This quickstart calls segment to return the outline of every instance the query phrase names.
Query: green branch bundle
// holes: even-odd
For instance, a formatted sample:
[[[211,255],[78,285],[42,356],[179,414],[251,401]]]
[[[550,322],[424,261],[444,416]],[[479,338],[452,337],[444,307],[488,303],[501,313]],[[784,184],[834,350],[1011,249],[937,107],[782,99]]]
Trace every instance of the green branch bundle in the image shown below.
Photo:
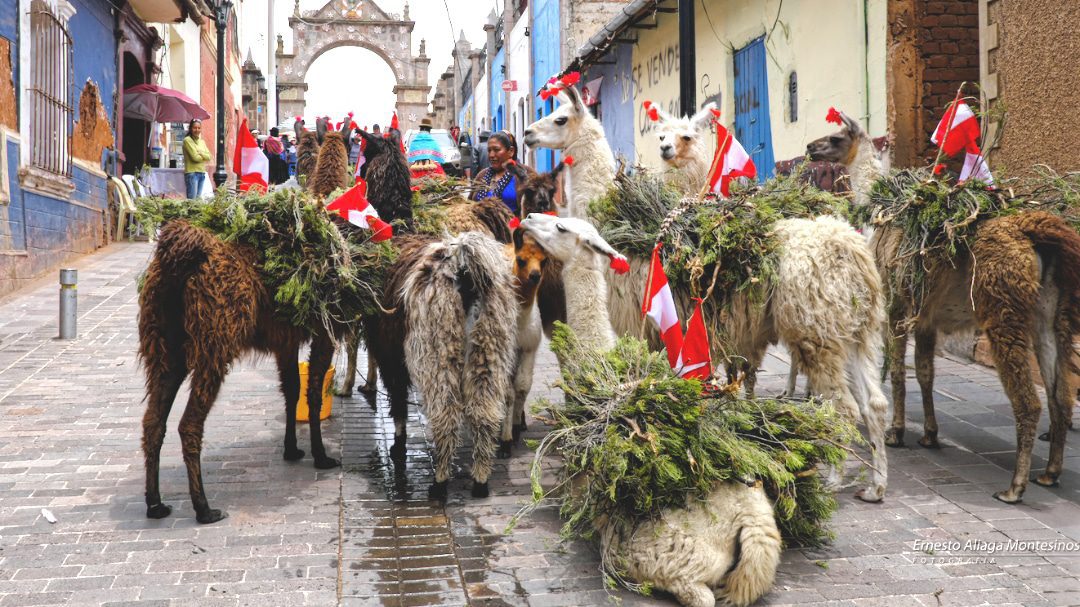
[[[843,419],[829,403],[784,401],[770,399],[746,400],[736,397],[737,389],[702,396],[700,382],[677,378],[663,354],[651,352],[643,341],[623,337],[612,351],[603,353],[581,348],[569,327],[559,324],[550,343],[560,362],[565,403],[540,402],[538,414],[549,417],[555,427],[539,445],[532,470],[533,502],[518,517],[546,502],[556,502],[565,521],[562,534],[567,538],[595,539],[597,520],[628,523],[658,516],[664,509],[685,507],[687,495],[705,498],[717,481],[761,482],[773,501],[779,528],[789,542],[816,546],[830,536],[825,525],[838,505],[833,495],[823,487],[815,466],[842,463],[851,444],[861,441],[855,427]],[[542,458],[553,452],[562,455],[566,463],[558,486],[548,491],[541,486]]]
[[[769,283],[775,274],[776,242],[772,234],[776,222],[788,218],[846,213],[847,202],[810,184],[798,174],[770,179],[762,184],[735,190],[729,199],[684,200],[678,191],[664,183],[661,175],[639,170],[632,174],[620,173],[607,195],[590,203],[590,212],[605,239],[623,254],[648,258],[657,240],[664,242],[665,271],[674,288],[698,295],[706,294],[711,287],[722,305],[727,294]]]
[[[215,198],[205,202],[160,198],[142,198],[137,201],[136,219],[149,234],[168,220],[184,219],[211,232],[224,241],[249,246],[260,255],[259,271],[267,288],[273,295],[279,317],[293,325],[311,330],[330,329],[333,325],[353,321],[363,314],[374,314],[380,310],[378,298],[388,269],[396,255],[396,249],[388,243],[375,243],[370,240],[371,233],[328,213],[302,190],[279,190],[269,194],[236,196],[220,190]]]
[[[853,207],[849,218],[853,224],[892,228],[900,231],[899,247],[889,275],[892,294],[903,294],[911,299],[909,322],[918,317],[926,294],[928,276],[941,264],[955,266],[957,260],[971,255],[971,244],[981,222],[1030,210],[1046,210],[1060,215],[1080,230],[1080,173],[1060,175],[1045,167],[1036,167],[1036,176],[1023,179],[1001,179],[997,189],[987,189],[981,182],[971,181],[958,185],[935,176],[929,168],[907,169],[896,171],[874,183],[868,206]]]

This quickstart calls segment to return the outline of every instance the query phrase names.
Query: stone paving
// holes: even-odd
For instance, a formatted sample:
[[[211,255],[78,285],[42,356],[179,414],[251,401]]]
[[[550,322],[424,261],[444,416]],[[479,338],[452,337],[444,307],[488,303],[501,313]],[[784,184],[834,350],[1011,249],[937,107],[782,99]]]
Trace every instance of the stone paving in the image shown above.
[[[414,407],[409,421],[410,441],[405,467],[395,467],[388,457],[393,428],[382,397],[336,399],[334,416],[323,425],[328,451],[342,454],[343,469],[317,472],[309,459],[290,463],[280,459],[285,417],[271,360],[243,360],[235,366],[208,421],[204,450],[204,478],[211,503],[231,515],[213,526],[194,522],[175,427],[180,414],[175,410],[163,451],[161,480],[164,500],[175,507],[173,516],[159,521],[144,518],[141,436],[142,378],[136,359],[137,278],[152,250],[145,242],[114,245],[80,261],[80,337],[73,341],[55,341],[57,288],[52,278],[0,301],[0,607],[11,605],[530,605],[675,604],[666,596],[647,598],[603,588],[592,546],[559,542],[557,513],[546,507],[523,519],[509,535],[503,531],[529,494],[530,450],[518,446],[512,459],[498,461],[488,500],[468,498],[468,452],[460,451],[446,507],[425,500],[432,473],[423,417]],[[915,549],[916,541],[1080,540],[1080,456],[1073,431],[1059,490],[1030,486],[1020,506],[1000,504],[989,495],[1008,484],[1015,442],[1011,413],[992,370],[938,358],[938,417],[944,449],[931,451],[915,446],[922,416],[913,375],[909,387],[908,448],[890,450],[890,489],[883,505],[863,504],[845,490],[833,526],[837,539],[823,550],[787,549],[775,588],[762,605],[812,604],[845,606],[1080,605],[1080,550],[979,552]],[[558,398],[555,360],[545,350],[538,363],[533,397]],[[784,352],[772,351],[761,375],[764,392],[779,392],[787,369]],[[527,438],[541,438],[545,427],[531,419]],[[1036,444],[1036,466],[1043,465],[1048,444]],[[43,508],[58,520],[50,525]]]

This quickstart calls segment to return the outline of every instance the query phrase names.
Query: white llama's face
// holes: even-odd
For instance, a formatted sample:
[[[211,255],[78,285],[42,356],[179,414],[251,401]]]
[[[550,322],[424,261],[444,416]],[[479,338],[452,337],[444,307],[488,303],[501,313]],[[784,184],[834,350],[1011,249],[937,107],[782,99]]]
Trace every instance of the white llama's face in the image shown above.
[[[715,107],[715,103],[710,102],[692,117],[675,119],[658,108],[660,118],[656,132],[659,145],[660,156],[668,164],[676,168],[682,168],[702,155],[705,149],[705,142],[704,138],[713,116],[712,111]]]
[[[528,146],[555,149],[559,150],[564,149],[578,139],[582,122],[585,118],[587,112],[576,89],[572,87],[568,87],[557,95],[560,105],[553,113],[530,124],[524,132],[523,142]]]
[[[521,227],[528,232],[549,255],[563,263],[568,263],[577,256],[582,254],[607,257],[618,254],[599,234],[590,222],[577,218],[559,217],[544,214],[532,213],[521,223]]]

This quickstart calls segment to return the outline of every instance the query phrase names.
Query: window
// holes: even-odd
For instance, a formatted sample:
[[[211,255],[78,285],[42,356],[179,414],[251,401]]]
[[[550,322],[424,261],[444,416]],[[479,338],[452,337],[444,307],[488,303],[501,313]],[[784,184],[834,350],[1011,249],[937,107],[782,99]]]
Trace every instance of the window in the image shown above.
[[[72,42],[65,23],[49,7],[43,0],[33,0],[30,7],[31,55],[32,70],[29,76],[30,100],[30,164],[34,167],[56,175],[67,177],[71,174],[70,134],[73,116]],[[70,6],[64,0],[60,0],[57,12],[70,11]]]

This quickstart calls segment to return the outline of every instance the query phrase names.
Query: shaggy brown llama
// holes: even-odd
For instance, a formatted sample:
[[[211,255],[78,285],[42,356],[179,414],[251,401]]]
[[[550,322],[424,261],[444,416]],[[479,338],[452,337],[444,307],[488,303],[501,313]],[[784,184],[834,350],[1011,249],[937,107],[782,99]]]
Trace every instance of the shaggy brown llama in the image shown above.
[[[1017,440],[1015,471],[1009,488],[993,495],[1007,504],[1020,502],[1028,481],[1033,444],[1042,406],[1032,378],[1031,357],[1034,353],[1046,390],[1050,420],[1050,452],[1045,472],[1033,479],[1039,486],[1056,487],[1063,464],[1064,444],[1073,401],[1073,336],[1080,332],[1080,235],[1062,219],[1046,212],[1032,211],[979,222],[969,252],[927,261],[925,294],[913,326],[907,322],[913,311],[908,293],[888,293],[888,345],[894,414],[886,445],[903,447],[905,426],[905,356],[909,330],[915,334],[915,371],[921,390],[925,416],[923,437],[917,442],[924,447],[939,448],[933,399],[934,355],[938,331],[948,333],[979,327],[988,338],[994,363],[1015,415]],[[842,130],[811,142],[806,149],[812,159],[844,163],[851,177],[856,203],[868,201],[870,186],[882,175],[871,140],[858,123],[842,113]],[[881,274],[890,277],[900,270],[899,249],[904,235],[899,228],[876,228],[871,242]],[[895,278],[883,281],[890,291],[896,287]]]
[[[286,424],[283,458],[292,462],[305,456],[296,441],[296,407],[299,394],[298,350],[310,339],[308,399],[311,408],[310,427],[312,452],[316,469],[339,467],[339,461],[326,455],[321,434],[320,411],[322,400],[321,387],[333,354],[332,337],[324,332],[311,333],[279,320],[273,298],[258,274],[259,253],[249,247],[222,241],[206,230],[177,219],[163,226],[140,296],[139,329],[139,356],[146,372],[147,406],[143,420],[143,449],[145,457],[147,517],[165,518],[172,508],[162,503],[159,486],[160,452],[172,403],[185,377],[191,375],[190,396],[179,425],[183,457],[187,470],[191,498],[198,523],[213,523],[227,516],[223,510],[209,508],[201,474],[202,440],[206,419],[231,365],[244,353],[253,351],[274,354],[277,364],[281,390],[285,396]]]
[[[308,177],[307,190],[317,199],[325,199],[334,191],[349,186],[350,177],[348,173],[348,154],[343,135],[337,131],[327,133],[319,150],[317,163],[314,173]]]
[[[305,176],[309,178],[314,174],[318,159],[319,149],[319,142],[317,134],[312,131],[305,130],[299,136],[299,142],[297,146],[297,175]]]

